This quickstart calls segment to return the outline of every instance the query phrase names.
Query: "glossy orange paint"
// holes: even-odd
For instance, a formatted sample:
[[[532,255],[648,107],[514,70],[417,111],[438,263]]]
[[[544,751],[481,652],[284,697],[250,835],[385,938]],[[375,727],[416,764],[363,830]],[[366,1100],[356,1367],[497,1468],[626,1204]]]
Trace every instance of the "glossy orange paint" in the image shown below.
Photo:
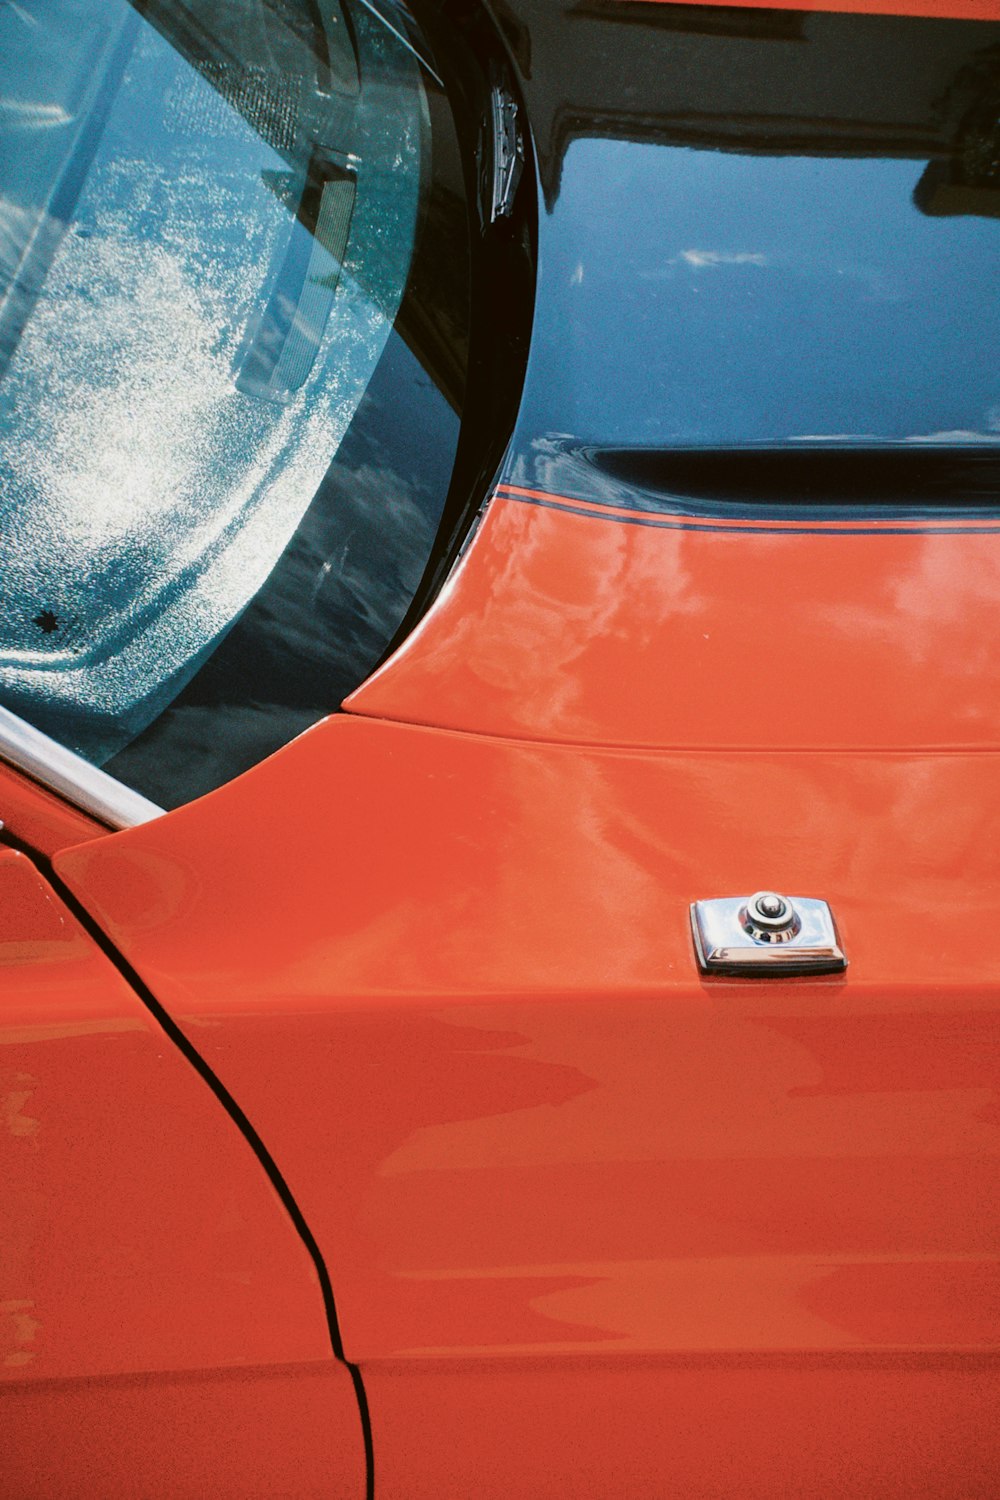
[[[46,856],[50,856],[58,849],[104,835],[108,829],[4,763],[0,761],[0,819],[8,834]]]
[[[418,1390],[423,1360],[472,1359],[478,1378],[441,1387],[456,1404],[436,1431],[475,1426],[504,1376],[496,1363],[517,1356],[536,1360],[522,1400],[553,1404],[574,1359],[627,1410],[662,1401],[667,1423],[682,1384],[682,1412],[717,1410],[725,1392],[745,1385],[738,1423],[751,1427],[772,1384],[755,1373],[778,1350],[796,1372],[821,1371],[782,1419],[790,1475],[814,1493],[838,1451],[841,1493],[913,1493],[902,1477],[924,1444],[946,1495],[969,1496],[998,1457],[990,1428],[970,1448],[940,1404],[940,1368],[959,1368],[951,1389],[995,1400],[999,1332],[996,1182],[1000,1127],[995,1097],[1000,947],[967,939],[996,925],[997,851],[980,833],[1000,816],[997,758],[984,754],[653,753],[509,742],[342,717],[317,728],[237,782],[163,820],[59,855],[57,866],[235,1093],[270,1146],[322,1248],[334,1282],[348,1357],[361,1361],[376,1396],[375,1457],[399,1475],[406,1447],[436,1405],[434,1380]],[[833,904],[851,960],[847,977],[765,983],[700,979],[686,921],[691,899],[765,884],[824,895]],[[621,1449],[592,1443],[587,1399],[529,1455],[514,1444],[501,1476],[494,1439],[463,1441],[454,1493],[527,1493],[544,1466],[565,1492],[581,1451],[593,1454],[590,1494],[615,1493]],[[728,1494],[712,1430],[691,1433],[680,1450],[658,1428],[635,1461],[687,1493]],[[843,1356],[864,1354],[867,1421],[835,1441],[809,1432],[830,1400],[858,1401],[857,1366]],[[378,1372],[408,1364],[406,1418]],[[259,808],[273,832],[262,850]]]
[[[89,1381],[43,1382],[3,1389],[0,1400],[3,1435],[3,1494],[33,1500],[80,1500],[110,1496],[122,1500],[268,1500],[285,1495],[308,1500],[360,1500],[365,1493],[356,1417],[350,1418],[353,1396],[350,1374],[342,1364],[330,1360],[322,1364],[214,1370],[102,1379],[99,1391]]]
[[[0,1208],[4,1224],[0,1270],[0,1378],[3,1382],[3,1489],[10,1494],[272,1495],[276,1493],[361,1495],[365,1491],[362,1437],[350,1376],[332,1357],[322,1297],[311,1259],[246,1141],[208,1088],[27,857],[0,850],[0,1058],[4,1125],[0,1135]],[[202,1386],[194,1388],[184,1372],[207,1372]],[[292,1410],[288,1441],[279,1425]]]
[[[480,1363],[431,1361],[364,1368],[378,1441],[378,1494],[382,1500],[429,1500],[469,1494],[472,1474],[477,1500],[506,1500],[515,1495],[540,1500],[564,1500],[568,1496],[620,1496],[768,1500],[788,1496],[865,1500],[888,1495],[927,1500],[959,1495],[965,1500],[992,1500],[996,1493],[995,1380],[989,1364],[975,1361],[874,1361],[848,1356],[824,1361],[781,1358],[611,1362],[564,1360],[556,1380],[545,1363],[515,1358],[489,1368]]]
[[[868,14],[897,14],[928,18],[958,18],[992,20],[1000,19],[1000,0],[724,0],[725,6]],[[658,3],[692,5],[704,5],[706,0],[642,0],[642,3]]]
[[[508,487],[490,506],[479,535],[436,607],[392,659],[346,702],[349,709],[367,715],[520,738],[642,746],[792,749],[994,748],[1000,745],[1000,658],[994,625],[1000,601],[1000,526],[986,522],[860,523],[725,522],[643,515]],[[778,655],[761,664],[760,643],[777,641]]]

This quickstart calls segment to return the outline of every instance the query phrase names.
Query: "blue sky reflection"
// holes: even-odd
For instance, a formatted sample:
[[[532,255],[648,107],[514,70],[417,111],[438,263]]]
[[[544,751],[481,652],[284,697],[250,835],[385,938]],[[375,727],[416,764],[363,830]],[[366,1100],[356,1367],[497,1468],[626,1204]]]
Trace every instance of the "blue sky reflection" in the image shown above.
[[[891,440],[967,435],[1000,441],[1000,220],[973,216],[927,217],[912,201],[925,161],[766,156],[587,138],[573,143],[565,160],[560,197],[541,227],[541,291],[527,408],[534,431],[563,432],[599,444],[719,445],[813,437]]]

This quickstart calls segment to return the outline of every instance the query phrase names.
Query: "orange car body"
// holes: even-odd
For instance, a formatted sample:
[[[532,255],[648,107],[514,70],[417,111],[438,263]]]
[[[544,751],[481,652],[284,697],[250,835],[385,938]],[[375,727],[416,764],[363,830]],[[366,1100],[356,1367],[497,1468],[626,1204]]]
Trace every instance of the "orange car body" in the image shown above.
[[[393,658],[331,718],[222,790],[151,823],[112,835],[10,771],[2,775],[6,829],[23,851],[0,854],[0,905],[10,1274],[4,1296],[3,1490],[15,1495],[252,1495],[515,1496],[993,1497],[998,1473],[997,1101],[1000,682],[1000,521],[963,517],[755,520],[647,512],[504,481],[439,601]],[[692,900],[767,886],[822,895],[833,907],[850,961],[845,975],[748,982],[699,974],[687,920]],[[842,3],[832,9],[1000,18],[995,4]]]

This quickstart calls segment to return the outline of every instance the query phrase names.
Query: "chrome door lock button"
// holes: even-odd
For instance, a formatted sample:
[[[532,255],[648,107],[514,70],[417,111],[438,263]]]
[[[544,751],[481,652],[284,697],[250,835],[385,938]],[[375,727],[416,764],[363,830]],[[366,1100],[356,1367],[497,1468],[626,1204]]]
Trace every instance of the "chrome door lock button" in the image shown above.
[[[771,922],[784,922],[787,918],[789,908],[784,898],[774,893],[764,892],[752,897],[747,909],[751,915],[756,916],[762,921]]]
[[[791,901],[775,892],[759,892],[748,900],[742,919],[743,928],[756,942],[779,943],[792,940],[801,928],[801,922]]]
[[[766,889],[748,897],[733,897],[695,902],[691,909],[692,930],[699,967],[706,973],[767,977],[838,972],[846,968],[847,962],[828,903],[815,898],[786,896]]]

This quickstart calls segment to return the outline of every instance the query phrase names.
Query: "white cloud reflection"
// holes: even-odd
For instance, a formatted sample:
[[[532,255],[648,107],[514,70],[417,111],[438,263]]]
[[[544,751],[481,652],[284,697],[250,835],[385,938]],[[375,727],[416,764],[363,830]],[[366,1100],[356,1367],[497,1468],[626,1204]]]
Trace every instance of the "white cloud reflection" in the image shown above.
[[[767,257],[763,253],[714,251],[698,249],[686,249],[674,261],[682,261],[696,270],[725,265],[750,265],[764,267],[769,263]]]

